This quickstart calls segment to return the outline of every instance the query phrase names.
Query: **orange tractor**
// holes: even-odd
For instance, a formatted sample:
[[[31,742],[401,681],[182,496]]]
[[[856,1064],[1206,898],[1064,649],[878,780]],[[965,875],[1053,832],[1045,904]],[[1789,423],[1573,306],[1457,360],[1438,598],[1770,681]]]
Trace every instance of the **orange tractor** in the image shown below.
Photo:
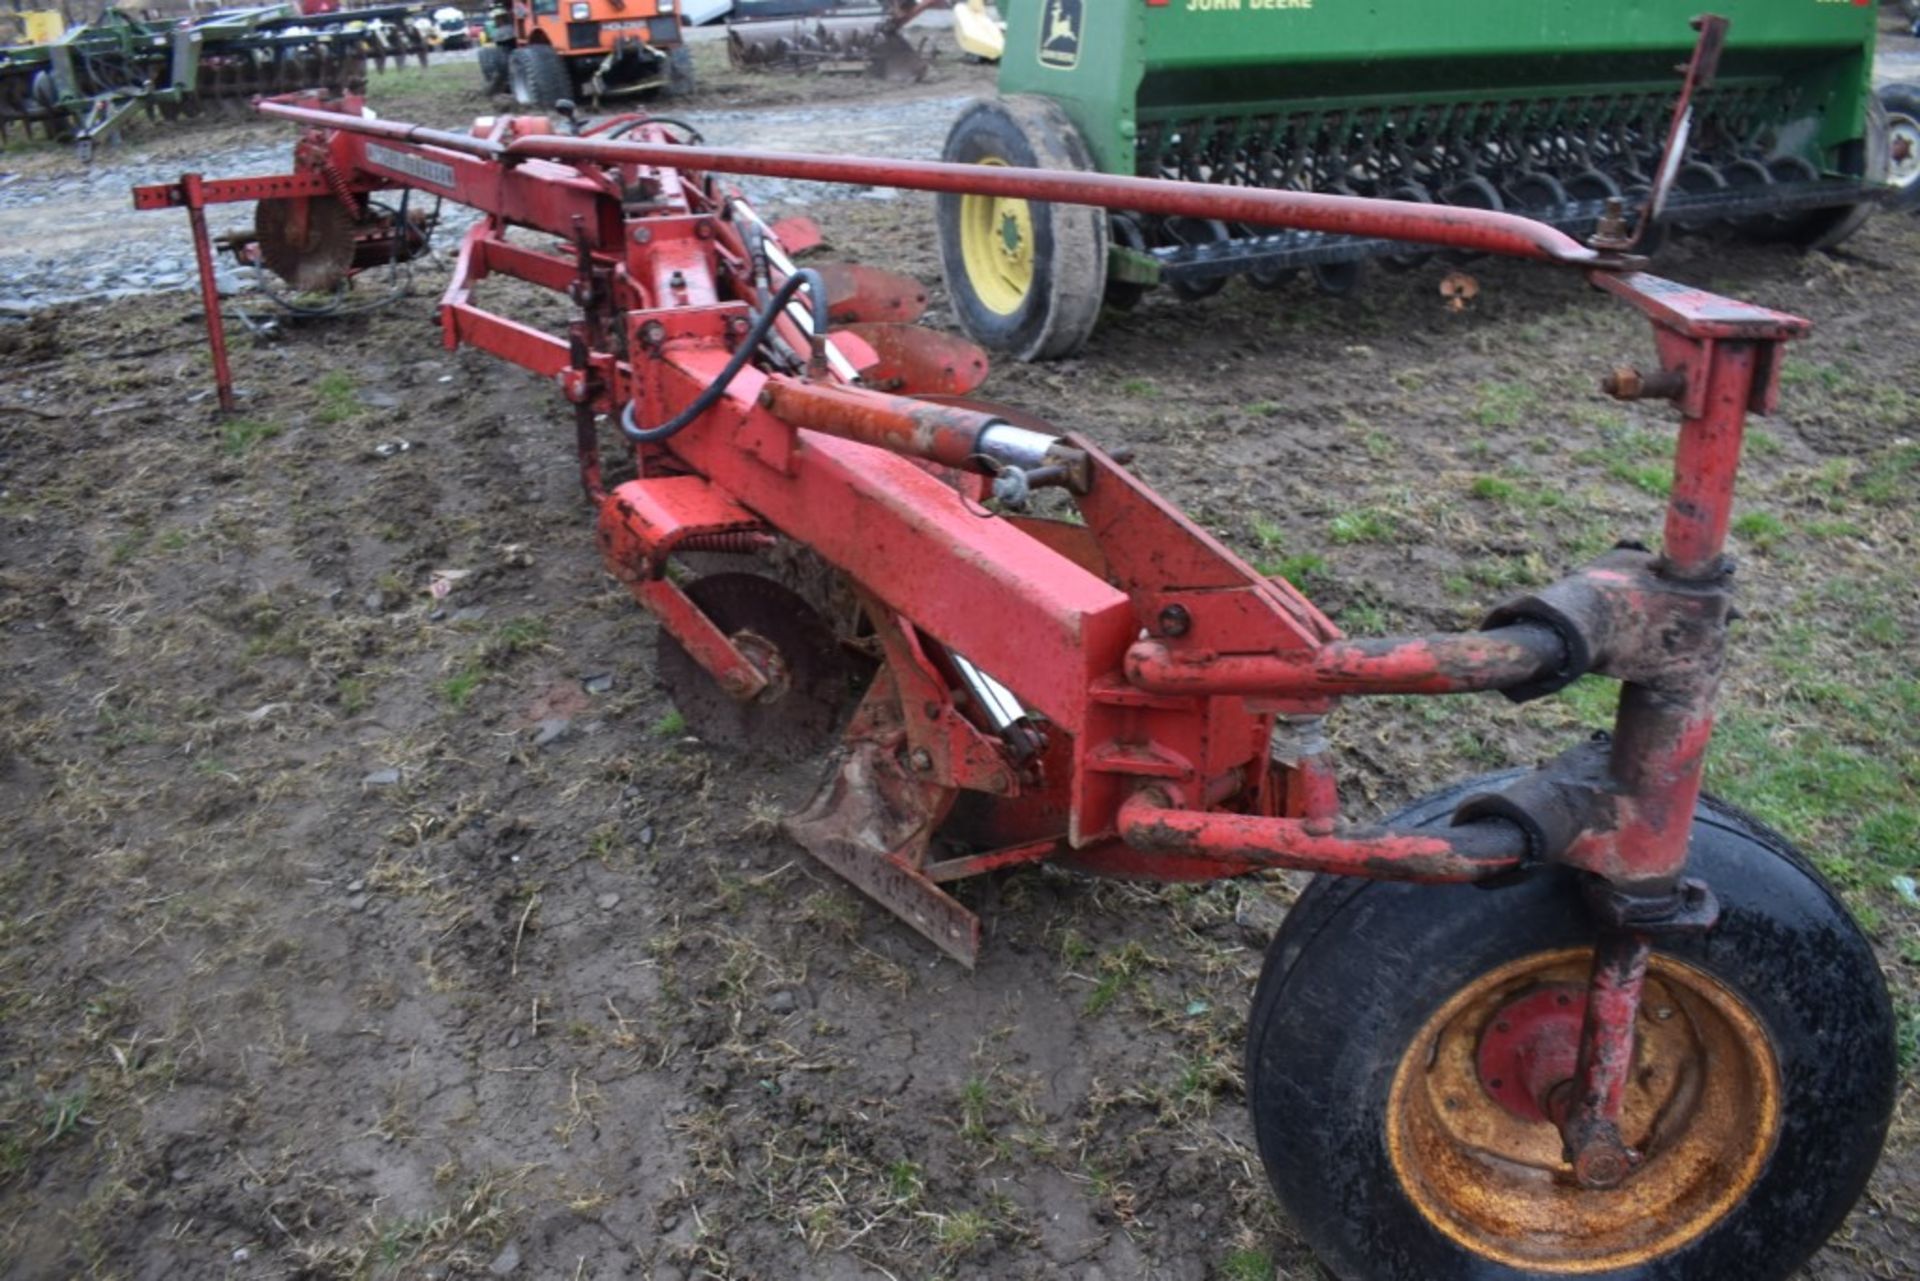
[[[676,0],[513,0],[493,13],[488,44],[479,50],[480,69],[490,92],[510,92],[518,105],[544,109],[559,101],[629,94],[645,98],[689,93],[694,85],[691,52],[685,45]]]

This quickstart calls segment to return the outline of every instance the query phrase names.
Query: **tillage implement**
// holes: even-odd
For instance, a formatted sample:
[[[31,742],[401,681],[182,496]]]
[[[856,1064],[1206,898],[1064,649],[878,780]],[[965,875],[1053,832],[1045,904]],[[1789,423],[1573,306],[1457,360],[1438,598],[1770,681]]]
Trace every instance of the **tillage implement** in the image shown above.
[[[46,137],[76,142],[84,154],[134,110],[168,121],[214,109],[245,107],[255,97],[309,88],[361,91],[368,72],[415,56],[425,66],[429,49],[404,5],[305,15],[292,3],[213,13],[204,17],[144,22],[107,7],[96,22],[67,30],[48,43],[0,48],[0,142],[16,124],[29,136],[37,129]]]
[[[829,753],[824,784],[786,832],[959,964],[974,964],[981,932],[962,882],[1040,860],[1115,876],[1191,882],[1293,868],[1319,873],[1272,942],[1249,1022],[1245,1084],[1266,1172],[1298,1231],[1346,1281],[1512,1278],[1787,1278],[1831,1234],[1861,1192],[1887,1128],[1895,1072],[1891,1012],[1873,952],[1809,862],[1773,831],[1700,793],[1732,611],[1734,567],[1725,547],[1745,418],[1773,409],[1785,347],[1807,322],[1647,274],[1619,210],[1592,245],[1515,213],[1430,202],[1031,168],[722,150],[687,143],[676,124],[635,114],[588,126],[499,117],[461,134],[362,117],[357,100],[304,95],[260,107],[303,128],[290,174],[140,188],[138,208],[185,208],[193,218],[218,380],[231,393],[204,208],[256,199],[299,274],[298,228],[344,217],[384,263],[419,243],[373,196],[401,188],[478,208],[438,312],[446,345],[486,349],[549,380],[573,408],[573,446],[606,568],[659,623],[657,667],[695,732],[717,747]],[[1470,633],[1351,639],[1286,580],[1264,576],[1149,485],[1157,461],[972,397],[988,365],[972,344],[916,323],[928,301],[918,283],[869,267],[809,260],[819,232],[804,220],[769,221],[728,184],[729,174],[865,184],[1528,259],[1571,273],[1647,318],[1653,361],[1608,376],[1611,394],[1669,404],[1679,437],[1661,548],[1623,544],[1547,587],[1498,603]],[[1345,818],[1323,725],[1343,698],[1497,691],[1524,702],[1592,673],[1620,682],[1616,728],[1539,766],[1457,783],[1382,824]],[[553,333],[490,308],[499,278],[565,295],[576,318]],[[316,279],[360,271],[351,253],[317,265]]]

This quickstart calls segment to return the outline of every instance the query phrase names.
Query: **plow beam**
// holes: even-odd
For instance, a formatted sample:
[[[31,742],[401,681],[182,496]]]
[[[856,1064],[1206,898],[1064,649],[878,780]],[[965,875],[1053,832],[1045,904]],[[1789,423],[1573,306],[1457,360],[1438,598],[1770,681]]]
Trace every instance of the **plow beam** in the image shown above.
[[[1357,197],[1265,189],[1238,188],[1100,173],[776,152],[540,134],[500,142],[271,100],[260,104],[261,113],[320,127],[445,147],[480,156],[608,165],[637,165],[828,183],[1045,200],[1110,209],[1372,237],[1584,267],[1626,268],[1639,262],[1589,249],[1559,230],[1518,215],[1464,207],[1412,204]]]
[[[1147,213],[1374,237],[1579,266],[1599,266],[1610,259],[1555,229],[1520,216],[1480,209],[1434,205],[1402,205],[1368,198],[1263,189],[1238,188],[1120,175],[928,161],[902,161],[545,136],[519,138],[508,145],[508,154],[562,161],[672,165],[718,173],[965,194],[1006,196]]]

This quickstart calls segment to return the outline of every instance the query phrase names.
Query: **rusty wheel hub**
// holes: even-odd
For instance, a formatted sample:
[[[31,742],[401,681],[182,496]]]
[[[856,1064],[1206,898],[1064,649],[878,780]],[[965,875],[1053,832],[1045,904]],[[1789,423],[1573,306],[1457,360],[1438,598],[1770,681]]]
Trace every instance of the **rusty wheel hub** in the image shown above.
[[[1641,1161],[1606,1191],[1578,1186],[1556,1124],[1571,1096],[1591,951],[1571,950],[1528,957],[1491,972],[1458,993],[1427,1021],[1405,1052],[1392,1084],[1387,1121],[1390,1157],[1404,1191],[1435,1228],[1473,1252],[1523,1270],[1574,1275],[1626,1267],[1677,1248],[1706,1230],[1741,1199],[1761,1171],[1779,1130],[1780,1084],[1776,1060],[1759,1021],[1741,1000],[1707,973],[1658,954],[1650,966],[1620,1130]]]

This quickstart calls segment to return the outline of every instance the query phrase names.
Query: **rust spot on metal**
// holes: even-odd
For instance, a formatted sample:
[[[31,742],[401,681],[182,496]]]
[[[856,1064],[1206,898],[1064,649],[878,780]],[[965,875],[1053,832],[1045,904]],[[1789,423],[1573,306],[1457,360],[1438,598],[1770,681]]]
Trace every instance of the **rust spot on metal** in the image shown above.
[[[1449,999],[1407,1044],[1389,1092],[1387,1134],[1391,1163],[1405,1193],[1432,1226],[1474,1254],[1534,1275],[1577,1274],[1625,1269],[1677,1250],[1709,1229],[1745,1195],[1764,1167],[1779,1132],[1781,1079],[1764,1030],[1744,1002],[1706,973],[1665,955],[1653,957],[1646,985],[1649,1006],[1674,1011],[1668,1019],[1642,1021],[1620,1113],[1621,1137],[1645,1159],[1620,1174],[1616,1187],[1598,1191],[1580,1185],[1551,1116],[1566,1085],[1549,1080],[1566,1067],[1566,1007],[1558,998],[1585,991],[1593,954],[1587,949],[1529,956],[1485,974]],[[1518,1106],[1513,1072],[1533,1071],[1534,1106]],[[1528,1068],[1522,1050],[1545,1028],[1541,1059]]]

